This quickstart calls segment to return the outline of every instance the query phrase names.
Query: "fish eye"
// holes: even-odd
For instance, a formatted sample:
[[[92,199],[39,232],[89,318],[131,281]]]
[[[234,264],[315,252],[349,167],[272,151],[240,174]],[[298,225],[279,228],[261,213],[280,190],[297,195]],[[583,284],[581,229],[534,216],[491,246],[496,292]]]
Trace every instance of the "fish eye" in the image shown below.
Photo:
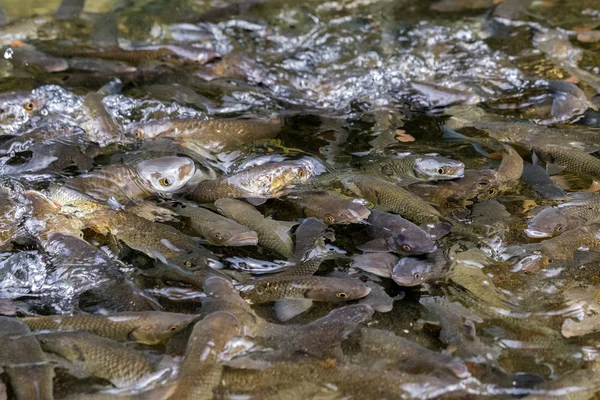
[[[488,192],[491,195],[495,195],[497,192],[498,191],[494,188],[490,188]]]
[[[344,299],[348,297],[348,294],[344,292],[338,292],[337,294],[336,292],[336,297]]]
[[[558,225],[556,228],[557,231],[559,232],[563,230],[565,228],[561,225]]]
[[[41,339],[38,341],[42,344],[47,344],[48,342],[48,340],[44,338],[42,339]]]
[[[404,245],[402,245],[401,248],[405,251],[409,251],[411,250],[411,246],[410,246],[406,244]]]
[[[324,217],[325,221],[330,224],[333,224],[335,222],[335,218],[331,215],[330,214],[326,214]]]
[[[441,167],[437,169],[438,174],[445,174],[446,172],[445,168]]]
[[[24,107],[27,111],[32,111],[34,109],[35,105],[33,102],[29,102],[25,104]]]
[[[488,184],[488,182],[482,181],[481,181],[477,183],[477,185],[479,188],[483,188],[487,186]]]
[[[417,280],[420,278],[420,274],[418,273],[414,273],[413,276],[414,279]]]
[[[136,129],[135,134],[138,138],[142,138],[144,135],[142,130],[137,130]]]
[[[304,178],[305,176],[306,175],[304,170],[302,169],[298,169],[297,173],[296,174],[298,178]]]
[[[247,264],[244,262],[240,262],[239,265],[239,267],[243,268],[247,268]]]
[[[215,237],[217,240],[222,240],[223,238],[222,234],[218,233],[217,234],[216,232]]]
[[[224,214],[224,212],[222,208],[218,207],[217,207],[216,211],[221,214]]]
[[[177,325],[173,325],[169,327],[169,331],[173,332],[177,330],[178,328],[178,326]]]
[[[160,185],[166,187],[171,186],[173,183],[171,179],[164,177],[159,180]]]

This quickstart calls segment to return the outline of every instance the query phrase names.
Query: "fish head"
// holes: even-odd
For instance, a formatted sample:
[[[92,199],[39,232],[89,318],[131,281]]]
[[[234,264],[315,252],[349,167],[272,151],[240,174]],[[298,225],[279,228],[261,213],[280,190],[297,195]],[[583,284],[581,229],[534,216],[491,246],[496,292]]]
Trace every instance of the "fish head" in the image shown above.
[[[212,236],[209,240],[216,244],[224,246],[250,246],[257,245],[258,241],[257,233],[253,231],[241,227],[238,229],[226,229],[217,227],[211,232]]]
[[[160,343],[171,337],[178,332],[186,328],[191,323],[197,319],[198,315],[190,315],[171,313],[155,312],[152,316],[147,319],[145,324],[132,330],[128,335],[128,339],[142,344],[153,345]]]
[[[64,358],[72,361],[76,360],[80,361],[84,361],[84,357],[81,350],[76,343],[76,339],[79,335],[87,333],[84,331],[73,331],[71,332],[50,332],[38,334],[36,336],[41,347],[44,352],[57,354]]]
[[[569,222],[567,217],[556,209],[552,207],[543,210],[536,215],[531,220],[525,230],[526,235],[532,238],[546,238],[558,235],[565,231]]]
[[[407,229],[400,233],[393,236],[388,240],[392,240],[391,247],[393,249],[398,253],[402,255],[415,255],[434,252],[437,248],[434,241],[431,238],[426,232],[419,228],[415,227],[414,229]]]
[[[351,201],[347,207],[341,208],[334,213],[334,215],[328,214],[324,215],[324,221],[328,224],[344,224],[355,223],[363,221],[367,219],[371,215],[371,210],[359,202],[355,201]]]
[[[227,198],[222,198],[214,202],[217,212],[226,217],[234,220],[238,220],[238,217],[246,214],[250,212],[257,212],[252,205],[239,200]]]
[[[340,278],[327,278],[329,279],[324,279],[305,293],[305,297],[316,301],[346,301],[355,300],[364,297],[370,293],[371,289],[360,281],[352,279]]]
[[[165,157],[143,161],[137,164],[136,169],[141,178],[148,183],[152,190],[159,194],[176,192],[186,185],[186,184],[192,177],[196,170],[193,160],[186,157],[176,157]]]
[[[428,180],[439,180],[460,178],[464,176],[464,170],[465,168],[464,163],[444,157],[436,156],[423,156],[425,157],[419,158],[415,161],[414,172],[418,178]]]
[[[151,139],[155,138],[159,136],[173,136],[177,134],[177,130],[173,121],[166,120],[164,121],[157,121],[138,123],[131,125],[129,129],[126,131],[129,136],[134,138],[143,139]]]
[[[410,287],[420,285],[426,281],[428,277],[428,271],[430,270],[429,261],[414,257],[404,257],[394,267],[392,271],[392,278],[399,286]]]

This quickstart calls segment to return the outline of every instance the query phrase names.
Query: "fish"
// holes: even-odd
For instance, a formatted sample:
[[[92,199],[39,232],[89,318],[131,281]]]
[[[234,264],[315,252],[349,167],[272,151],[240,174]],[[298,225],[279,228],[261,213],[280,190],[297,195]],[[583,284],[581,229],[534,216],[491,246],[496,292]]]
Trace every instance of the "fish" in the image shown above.
[[[65,184],[103,202],[112,197],[119,201],[143,199],[153,195],[168,196],[183,189],[195,174],[197,170],[193,161],[186,157],[163,157],[141,161],[135,164],[109,165],[97,170],[89,172],[67,180]],[[206,178],[214,177],[210,175]]]
[[[86,227],[82,220],[66,215],[62,214],[59,206],[41,192],[31,190],[23,193],[23,197],[28,201],[31,207],[31,222],[25,228],[28,233],[39,239],[44,246],[52,234],[57,233],[61,233],[65,235],[80,238],[83,236],[82,230]]]
[[[128,130],[128,135],[134,138],[155,140],[163,138],[171,138],[183,146],[195,150],[200,154],[208,158],[213,158],[217,154],[227,151],[239,150],[250,143],[268,140],[276,137],[283,126],[283,119],[274,119],[269,121],[251,120],[233,120],[221,119],[211,120],[189,119],[169,119],[133,124]]]
[[[538,212],[529,222],[525,232],[529,237],[536,238],[546,238],[560,235],[567,231],[577,228],[590,223],[600,222],[599,211],[600,213],[600,196],[596,195],[588,199],[576,199],[562,203],[554,207],[547,207]]]
[[[127,63],[119,61],[89,58],[79,57],[68,58],[69,69],[76,70],[94,72],[99,72],[105,74],[119,74],[132,73],[137,71],[137,68]]]
[[[529,188],[542,198],[550,200],[562,200],[567,197],[567,193],[561,188],[551,179],[545,169],[538,165],[527,162],[525,162],[523,172],[521,179]]]
[[[413,373],[428,373],[433,370],[441,370],[456,376],[458,378],[467,378],[471,375],[464,362],[459,357],[452,357],[446,354],[433,351],[412,341],[396,335],[392,332],[379,329],[369,328],[361,328],[360,333],[360,348],[367,355],[373,357],[378,357],[391,360],[399,368],[405,371]]]
[[[425,103],[430,107],[444,107],[456,104],[476,105],[482,101],[482,97],[475,93],[469,90],[463,90],[456,88],[450,88],[437,85],[420,82],[410,82],[410,85],[413,90],[419,93],[419,97],[422,97]]]
[[[361,157],[361,172],[366,175],[371,175],[378,178],[395,182],[403,186],[420,181],[429,181],[448,180],[460,178],[464,175],[464,163],[434,154],[430,155],[410,154],[398,154],[395,156],[390,156],[362,159]]]
[[[208,243],[219,246],[254,246],[258,244],[258,238],[257,233],[234,221],[224,217],[207,209],[188,203],[177,202],[169,204],[162,204],[180,215],[189,218],[189,223],[192,228],[201,235]]]
[[[431,4],[429,8],[433,11],[444,12],[458,12],[468,10],[478,9],[485,8],[491,8],[496,2],[493,0],[441,0]]]
[[[130,387],[142,382],[156,372],[155,366],[141,353],[128,347],[121,343],[92,334],[86,331],[78,331],[62,332],[54,332],[38,333],[36,337],[45,352],[55,354],[69,361],[89,375],[108,380],[117,388]]]
[[[305,325],[294,326],[289,333],[282,337],[277,337],[275,341],[277,348],[282,352],[286,354],[292,354],[298,352],[308,354],[322,359],[332,357],[342,360],[343,356],[340,344],[347,339],[349,335],[356,331],[360,325],[370,321],[374,313],[373,308],[368,305],[358,304],[354,304],[334,309],[325,316]]]
[[[546,162],[546,167],[549,172],[555,170],[560,171],[564,170],[580,174],[584,174],[596,179],[600,179],[600,159],[583,151],[575,149],[569,149],[562,146],[548,143],[544,141],[539,141],[532,144],[532,147],[537,157]]]
[[[86,308],[79,302],[79,309],[87,310],[92,302],[104,310],[119,311],[149,311],[160,307],[147,297],[133,284],[127,278],[108,255],[78,237],[68,236],[61,233],[51,233],[44,247],[44,251],[50,258],[53,268],[50,278],[55,282],[69,282],[76,296],[86,296]]]
[[[289,260],[294,254],[294,245],[290,233],[291,228],[297,224],[285,221],[278,221],[266,218],[257,210],[251,205],[235,199],[218,199],[215,203],[218,212],[257,233],[259,245],[274,251]]]
[[[465,360],[479,363],[494,362],[499,354],[499,350],[491,347],[482,342],[476,334],[474,322],[480,323],[484,321],[481,318],[472,312],[465,308],[460,303],[454,302],[449,302],[446,298],[440,297],[422,297],[419,302],[426,307],[429,316],[440,325],[441,329],[439,338],[444,343],[452,346],[456,348],[456,355]]]
[[[273,262],[269,261],[255,259],[247,257],[243,258],[237,257],[226,258],[225,260],[231,268],[246,272],[253,274],[267,274],[281,272],[296,264],[289,262],[277,260]]]
[[[197,319],[198,315],[193,315],[153,311],[145,312],[127,312],[104,315],[73,315],[37,316],[17,318],[17,320],[25,324],[33,331],[49,330],[56,331],[85,330],[95,335],[121,342],[135,341],[142,344],[153,345],[158,344],[168,339]]]
[[[417,224],[428,223],[436,223],[444,220],[444,217],[434,208],[425,202],[418,196],[390,182],[364,175],[357,175],[353,177],[343,179],[344,186],[359,196],[368,200],[377,205],[377,207],[383,211],[393,212],[406,218]]]
[[[164,224],[153,222],[126,211],[104,210],[99,210],[90,214],[88,224],[100,232],[109,232],[132,249],[142,252],[150,257],[168,265],[178,265],[190,269],[221,268],[222,264],[217,256],[207,249],[199,245],[198,241],[174,228]]]
[[[409,186],[408,189],[421,197],[427,202],[438,206],[442,209],[446,209],[454,206],[464,206],[469,205],[478,200],[481,201],[494,197],[499,193],[499,188],[497,184],[496,171],[489,169],[484,170],[466,170],[464,178],[452,181],[448,181],[432,183],[416,183]]]
[[[435,243],[431,238],[428,233],[411,222],[399,216],[373,209],[367,221],[368,223],[366,231],[372,240],[364,244],[356,247],[364,252],[393,252],[405,256],[421,254],[433,252],[437,249]]]
[[[443,279],[448,266],[448,263],[441,249],[423,257],[405,257],[401,259],[394,265],[391,273],[391,277],[399,286],[408,287],[417,286],[426,283]]]
[[[0,339],[2,343],[0,350],[0,369],[8,375],[14,396],[18,400],[53,400],[53,386],[54,368],[44,354],[37,339],[31,335],[28,326],[17,319],[6,317],[0,317]]]
[[[358,255],[353,255],[352,260],[351,267],[360,269],[364,271],[369,272],[375,275],[387,278],[392,278],[392,270],[400,258],[392,253],[366,253]]]
[[[542,255],[546,258],[546,262],[550,263],[554,261],[567,261],[572,262],[575,258],[575,254],[578,249],[584,249],[590,251],[596,251],[600,250],[600,223],[594,223],[573,229],[558,236],[541,242],[539,250]]]
[[[16,153],[26,151],[35,143],[43,142],[45,140],[62,136],[67,136],[75,134],[84,134],[85,132],[79,127],[57,121],[46,124],[29,129],[10,139],[3,142],[0,146],[0,155],[8,155],[12,153]]]
[[[359,281],[346,278],[339,278],[307,275],[309,276],[292,276],[272,277],[249,280],[236,285],[241,297],[251,304],[259,304],[275,302],[275,311],[279,319],[283,321],[288,320],[310,308],[314,301],[337,302],[355,300],[367,296],[371,289]]]
[[[524,167],[524,162],[520,155],[509,145],[503,143],[502,160],[497,172],[494,176],[495,179],[493,185],[498,187],[500,192],[504,192],[511,189],[517,185],[522,175]]]
[[[288,193],[295,186],[305,184],[317,174],[314,163],[308,158],[269,163],[249,167],[232,175],[213,180],[201,181],[189,196],[193,200],[200,203],[208,203],[224,198],[245,198],[255,205],[261,204],[267,199],[280,197]]]
[[[367,219],[371,211],[358,199],[347,199],[324,192],[299,192],[285,197],[285,200],[289,201],[298,206],[306,217],[315,217],[330,225],[341,224],[360,223]]]
[[[63,58],[51,56],[41,51],[37,50],[34,46],[22,44],[10,46],[12,50],[12,56],[10,60],[15,67],[22,68],[34,68],[36,67],[45,72],[61,72],[69,68],[68,61]],[[1,49],[0,51],[4,54],[7,49]]]
[[[116,141],[125,142],[125,138],[121,127],[112,115],[107,110],[103,102],[105,95],[100,89],[98,92],[91,92],[86,95],[83,100],[83,104],[87,119],[81,122],[80,126],[85,131],[88,138],[103,147]]]
[[[204,399],[209,400],[213,398],[213,389],[220,383],[223,369],[223,364],[220,357],[229,342],[238,336],[242,336],[242,326],[235,316],[227,312],[213,312],[195,324],[189,339],[186,351],[177,376],[174,390],[169,398],[178,399],[192,399],[197,400]]]
[[[372,357],[376,357],[386,359],[393,361],[395,366],[405,371],[413,373],[428,373],[434,370],[441,370],[454,375],[459,378],[468,378],[470,374],[464,362],[459,357],[452,357],[446,354],[432,351],[412,341],[396,335],[389,331],[371,328],[362,328],[360,331],[360,347],[363,352]]]

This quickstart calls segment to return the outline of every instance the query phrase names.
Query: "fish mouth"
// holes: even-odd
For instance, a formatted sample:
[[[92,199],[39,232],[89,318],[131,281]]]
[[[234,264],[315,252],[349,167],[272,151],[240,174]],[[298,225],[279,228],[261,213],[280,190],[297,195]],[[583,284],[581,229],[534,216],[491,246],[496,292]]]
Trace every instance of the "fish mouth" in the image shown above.
[[[252,231],[247,232],[243,232],[233,236],[228,240],[223,245],[230,246],[250,246],[258,244],[258,238],[256,232]]]
[[[525,229],[524,231],[528,237],[535,238],[542,238],[551,237],[552,235],[548,233],[539,231],[532,229]]]
[[[392,279],[400,286],[405,287],[410,287],[417,286],[420,284],[414,282],[414,279],[410,279],[413,277],[406,277],[396,276],[392,275]]]

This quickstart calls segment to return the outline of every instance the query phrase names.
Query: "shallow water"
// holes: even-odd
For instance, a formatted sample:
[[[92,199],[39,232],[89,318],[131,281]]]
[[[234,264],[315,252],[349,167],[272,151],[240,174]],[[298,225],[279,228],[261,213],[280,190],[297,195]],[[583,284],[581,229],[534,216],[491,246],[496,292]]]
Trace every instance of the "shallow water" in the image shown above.
[[[387,268],[381,277],[353,263],[352,256],[364,253],[358,249],[375,235],[362,223],[331,225],[310,258],[326,254],[315,276],[351,277],[379,288],[360,301],[375,308],[373,316],[357,323],[333,321],[332,325],[349,325],[346,333],[326,344],[325,328],[315,326],[312,338],[304,327],[343,305],[336,302],[319,302],[287,322],[279,319],[272,302],[252,305],[258,316],[273,324],[295,326],[267,342],[245,335],[252,349],[218,357],[219,380],[196,398],[367,398],[551,398],[592,399],[600,389],[598,297],[598,229],[586,243],[551,257],[540,239],[524,234],[533,216],[542,208],[597,196],[599,172],[582,172],[576,165],[551,171],[559,156],[545,157],[547,144],[596,156],[600,140],[598,102],[600,82],[600,3],[591,0],[487,1],[381,1],[357,0],[288,2],[284,1],[89,1],[79,10],[57,12],[60,2],[2,0],[0,36],[0,182],[10,200],[0,199],[0,297],[17,309],[0,307],[5,315],[103,314],[154,309],[185,314],[202,314],[207,297],[202,288],[164,273],[168,264],[192,268],[165,253],[179,251],[174,234],[156,227],[166,225],[193,238],[201,236],[189,218],[168,205],[174,200],[193,206],[198,183],[291,160],[311,167],[282,192],[217,197],[248,198],[263,215],[276,221],[301,222],[310,216],[290,196],[323,189],[347,199],[366,198],[353,204],[382,208],[383,199],[359,192],[346,182],[379,157],[434,153],[462,162],[466,171],[493,176],[493,185],[468,197],[467,178],[399,183],[441,213],[440,219],[455,225],[434,244],[442,252],[443,274],[406,288],[396,284]],[[191,327],[160,346],[131,346],[171,371],[159,380],[115,391],[110,379],[77,376],[70,368],[58,368],[54,382],[55,398],[100,392],[113,397],[170,398],[160,388],[187,384],[182,366]],[[461,358],[470,374],[458,377],[430,366],[415,372],[419,359],[369,352],[361,341],[360,326],[388,331],[434,351]],[[255,263],[278,271],[298,258],[266,244],[247,246],[218,246],[205,236],[189,242],[212,251],[212,263],[239,283],[248,278],[242,271]],[[183,138],[178,127],[154,138],[144,123],[177,119],[274,121],[283,125],[277,133],[249,139],[242,135],[251,128],[222,128],[210,139]],[[140,161],[169,156],[192,158],[196,173],[176,192],[142,189],[134,174]],[[104,173],[124,191],[112,193],[103,182],[85,192],[103,209],[68,208],[51,190],[73,184],[73,179],[96,179]],[[284,346],[281,335],[301,344],[307,334],[318,353]],[[261,188],[278,180],[260,172],[247,185]],[[10,398],[18,396],[6,372],[0,376]],[[158,226],[129,217],[116,229],[120,217],[134,211]],[[52,233],[78,238],[52,245]],[[242,132],[240,141],[223,145],[219,139]],[[38,204],[29,191],[38,191],[52,199]],[[515,178],[503,178],[511,166],[519,170]],[[511,160],[503,143],[513,147],[517,159]],[[402,257],[410,256],[399,246],[390,250]],[[516,131],[525,125],[531,131],[523,137]],[[525,161],[525,174],[514,166]],[[212,210],[219,209],[212,200],[205,205]],[[571,231],[557,237],[574,237]]]

